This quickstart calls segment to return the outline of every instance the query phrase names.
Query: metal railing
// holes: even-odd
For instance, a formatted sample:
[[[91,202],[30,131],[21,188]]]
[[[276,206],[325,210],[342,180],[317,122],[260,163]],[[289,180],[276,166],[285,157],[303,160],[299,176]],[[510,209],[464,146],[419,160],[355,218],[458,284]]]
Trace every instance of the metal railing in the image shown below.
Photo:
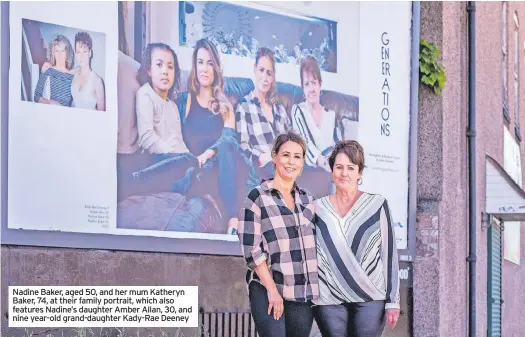
[[[199,314],[200,337],[258,337],[250,310],[233,310],[223,311],[219,310],[207,311],[200,306]]]

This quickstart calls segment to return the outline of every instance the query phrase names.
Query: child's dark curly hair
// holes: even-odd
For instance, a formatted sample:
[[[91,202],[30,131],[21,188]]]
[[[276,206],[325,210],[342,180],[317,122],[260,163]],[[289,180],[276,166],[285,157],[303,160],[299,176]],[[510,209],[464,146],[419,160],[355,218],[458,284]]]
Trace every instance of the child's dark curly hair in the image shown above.
[[[152,86],[151,79],[148,72],[151,68],[152,58],[151,60],[153,49],[159,49],[168,51],[172,54],[174,61],[174,67],[175,75],[174,82],[173,86],[169,89],[168,94],[168,98],[173,99],[174,92],[180,88],[180,80],[181,72],[177,56],[173,49],[169,45],[162,43],[149,43],[145,48],[142,55],[142,62],[137,74],[137,80],[141,86],[148,82]]]

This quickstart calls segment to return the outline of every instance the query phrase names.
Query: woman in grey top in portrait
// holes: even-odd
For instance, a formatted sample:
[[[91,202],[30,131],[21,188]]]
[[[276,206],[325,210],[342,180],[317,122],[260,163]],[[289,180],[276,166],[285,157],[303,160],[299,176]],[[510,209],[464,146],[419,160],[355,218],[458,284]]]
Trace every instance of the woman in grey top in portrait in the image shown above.
[[[381,195],[361,191],[357,188],[362,182],[362,176],[364,165],[364,152],[362,147],[357,141],[340,141],[336,145],[328,160],[336,190],[334,194],[318,199],[314,202],[317,216],[316,225],[319,286],[319,298],[313,301],[315,318],[323,337],[342,337],[346,336],[369,337],[381,336],[386,320],[393,329],[399,317],[399,295],[398,256],[391,212],[387,200]]]

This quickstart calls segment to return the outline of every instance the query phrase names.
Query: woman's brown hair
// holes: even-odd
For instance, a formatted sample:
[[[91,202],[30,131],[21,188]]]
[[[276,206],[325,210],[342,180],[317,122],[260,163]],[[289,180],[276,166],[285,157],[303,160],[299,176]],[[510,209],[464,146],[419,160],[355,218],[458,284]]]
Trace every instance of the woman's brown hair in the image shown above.
[[[343,153],[348,156],[349,160],[354,164],[358,166],[360,175],[362,173],[365,166],[364,157],[364,152],[363,148],[360,143],[354,140],[344,140],[336,143],[334,148],[328,160],[331,171],[333,171],[334,166],[336,157],[339,153]]]
[[[200,91],[200,84],[197,77],[197,56],[198,52],[201,48],[206,50],[209,53],[214,71],[214,79],[211,86],[213,99],[210,100],[208,108],[215,114],[221,114],[223,120],[227,120],[234,109],[224,92],[224,79],[221,68],[219,54],[215,45],[207,39],[202,39],[196,42],[192,58],[192,67],[188,81],[188,86],[192,94],[197,95]]]
[[[317,60],[312,56],[306,56],[301,63],[300,69],[300,73],[301,87],[303,87],[303,79],[304,73],[310,74],[314,76],[313,77],[319,81],[319,84],[323,84],[322,83],[321,71]]]
[[[288,141],[294,142],[300,145],[303,151],[303,159],[306,153],[306,143],[302,136],[292,130],[289,131],[281,134],[276,137],[274,141],[272,152],[276,154],[278,153],[282,145]]]
[[[265,97],[267,102],[271,105],[277,102],[276,91],[276,75],[275,77],[276,72],[275,65],[276,65],[275,56],[273,52],[269,48],[265,47],[260,47],[257,51],[255,59],[255,67],[261,58],[265,57],[269,59],[272,65],[273,76],[273,80],[271,85]]]

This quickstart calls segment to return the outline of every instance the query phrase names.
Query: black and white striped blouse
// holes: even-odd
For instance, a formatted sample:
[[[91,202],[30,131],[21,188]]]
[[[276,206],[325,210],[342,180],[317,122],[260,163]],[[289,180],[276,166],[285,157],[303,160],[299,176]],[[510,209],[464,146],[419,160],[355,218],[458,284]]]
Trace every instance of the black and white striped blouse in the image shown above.
[[[363,193],[344,217],[340,216],[328,196],[318,199],[314,203],[316,207],[317,219],[316,229],[317,235],[317,249],[320,297],[313,302],[317,305],[334,305],[353,302],[363,302],[379,300],[385,300],[385,308],[399,308],[399,289],[398,256],[393,224],[389,207],[385,198],[380,195]]]
[[[44,93],[44,88],[47,80],[49,79],[50,83],[50,99],[56,101],[62,105],[70,107],[72,103],[71,84],[74,77],[72,74],[68,73],[61,72],[53,68],[49,68],[43,73],[41,73],[35,90],[34,97],[34,102],[38,102]]]
[[[332,110],[323,107],[323,118],[320,126],[317,126],[305,101],[298,104],[294,104],[291,111],[292,121],[292,128],[297,132],[305,139],[307,146],[306,158],[305,159],[306,165],[314,167],[317,166],[317,160],[320,154],[329,150],[334,146],[336,142],[342,139],[342,131],[340,126],[336,119],[336,113]]]

